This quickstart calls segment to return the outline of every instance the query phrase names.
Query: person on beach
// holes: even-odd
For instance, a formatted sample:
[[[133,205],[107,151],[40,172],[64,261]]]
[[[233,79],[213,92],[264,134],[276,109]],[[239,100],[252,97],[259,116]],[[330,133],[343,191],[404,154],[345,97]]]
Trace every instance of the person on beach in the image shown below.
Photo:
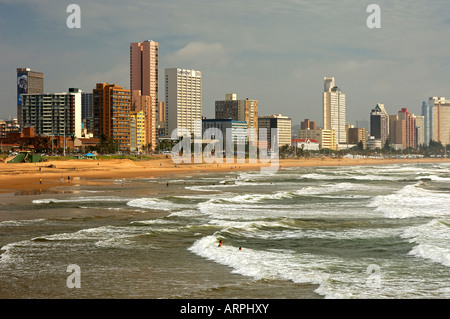
[[[169,187],[169,182],[167,180],[166,186]]]
[[[42,178],[40,178],[40,184],[42,184]]]
[[[68,176],[68,183],[70,183],[70,176]]]

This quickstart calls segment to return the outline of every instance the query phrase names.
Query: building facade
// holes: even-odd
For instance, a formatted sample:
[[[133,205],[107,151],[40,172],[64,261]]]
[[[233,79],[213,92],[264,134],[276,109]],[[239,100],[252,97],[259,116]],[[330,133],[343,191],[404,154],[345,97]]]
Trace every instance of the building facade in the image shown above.
[[[201,71],[178,68],[169,68],[165,70],[165,84],[166,88],[165,105],[165,129],[166,136],[170,137],[173,131],[178,128],[188,129],[193,134],[200,136],[201,134],[202,106],[202,76]]]
[[[269,116],[258,116],[258,126],[259,130],[265,128],[267,133],[267,141],[270,149],[272,144],[271,135],[271,129],[278,129],[278,146],[281,147],[286,145],[291,147],[292,135],[292,121],[290,117],[284,116],[280,114],[273,114]]]
[[[130,123],[131,101],[131,92],[115,84],[103,83],[98,83],[93,91],[94,125],[94,138],[101,138],[103,134],[106,138],[111,138],[118,141],[118,151],[126,151],[130,149]]]
[[[225,94],[225,100],[219,100],[215,101],[215,119],[232,119],[236,121],[242,121],[247,123],[249,129],[253,129],[257,132],[258,130],[258,101],[246,98],[247,99],[239,100],[237,98],[237,94],[233,93]],[[255,136],[251,136],[252,130],[250,132],[250,139],[254,140]]]
[[[248,141],[247,128],[247,123],[244,121],[237,121],[230,119],[202,119],[202,129],[203,135],[207,129],[211,128],[215,128],[219,129],[222,133],[223,137],[224,145],[225,146],[227,142],[227,130],[231,130],[232,138],[234,144],[241,143],[245,143]]]
[[[405,135],[406,143],[405,148],[417,148],[417,130],[416,119],[414,115],[409,112],[408,112],[407,108],[402,108],[398,113],[398,119],[404,121],[405,121]]]
[[[304,130],[308,129],[312,130],[316,130],[317,128],[317,123],[314,121],[310,121],[310,119],[306,119],[302,122],[301,123],[301,129]]]
[[[72,92],[64,93],[56,93],[22,94],[21,120],[22,128],[34,127],[34,134],[38,135],[59,136],[67,136],[82,137],[81,108],[81,91],[72,90]]]
[[[89,134],[93,134],[93,93],[91,92],[83,92],[81,93],[82,125],[82,129],[85,136]]]
[[[306,139],[315,140],[319,142],[321,150],[322,149],[326,149],[337,150],[338,148],[336,137],[336,132],[333,130],[318,129],[316,130],[298,130],[297,139]]]
[[[336,133],[336,138],[338,143],[345,144],[347,140],[346,135],[346,131],[345,127],[346,123],[346,95],[335,85],[335,81],[334,77],[329,78],[325,77],[324,80],[323,105],[323,129],[328,130],[334,130]]]
[[[351,127],[353,128],[349,128],[347,132],[348,136],[348,144],[359,144],[361,141],[365,150],[367,147],[367,143],[368,133],[366,129],[364,128],[357,128]]]
[[[425,127],[428,128],[428,135],[431,140],[438,141],[445,145],[450,145],[450,100],[448,100],[444,97],[430,97],[428,103],[428,111],[425,115]],[[427,137],[427,133],[425,133],[425,138]]]
[[[389,137],[389,115],[385,109],[384,104],[377,104],[375,108],[371,110],[370,117],[370,135],[381,141],[382,148],[384,146]]]
[[[19,123],[18,123],[20,127],[23,127],[23,123],[21,123],[22,113],[22,107],[23,103],[22,94],[35,94],[44,93],[44,74],[41,72],[32,71],[30,68],[17,68],[17,104],[17,116]]]

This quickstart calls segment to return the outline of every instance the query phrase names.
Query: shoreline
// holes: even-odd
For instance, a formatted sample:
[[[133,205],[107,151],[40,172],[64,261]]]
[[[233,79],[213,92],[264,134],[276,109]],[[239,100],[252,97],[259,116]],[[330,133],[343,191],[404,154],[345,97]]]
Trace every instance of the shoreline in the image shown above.
[[[254,171],[264,167],[269,167],[271,164],[255,163],[208,164],[204,163],[181,164],[175,165],[170,158],[162,158],[145,161],[134,161],[127,159],[90,160],[76,160],[52,161],[37,163],[24,163],[14,164],[0,163],[0,194],[22,191],[49,189],[57,187],[80,185],[104,185],[111,184],[108,180],[130,178],[136,179],[162,177],[171,178],[178,175],[183,176],[199,173],[219,173],[241,171]],[[368,158],[362,159],[332,158],[313,158],[311,159],[279,159],[279,168],[293,167],[350,166],[358,166],[433,163],[450,163],[450,159],[440,158],[396,159],[372,159]]]

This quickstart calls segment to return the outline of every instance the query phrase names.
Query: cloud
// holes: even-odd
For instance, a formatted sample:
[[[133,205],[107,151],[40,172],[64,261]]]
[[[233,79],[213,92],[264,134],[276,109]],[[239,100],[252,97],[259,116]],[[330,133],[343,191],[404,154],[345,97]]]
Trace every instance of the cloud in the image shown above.
[[[167,54],[164,58],[164,63],[173,67],[197,68],[199,69],[215,67],[216,68],[223,68],[227,66],[230,60],[230,50],[220,43],[190,42],[182,48],[174,52]]]

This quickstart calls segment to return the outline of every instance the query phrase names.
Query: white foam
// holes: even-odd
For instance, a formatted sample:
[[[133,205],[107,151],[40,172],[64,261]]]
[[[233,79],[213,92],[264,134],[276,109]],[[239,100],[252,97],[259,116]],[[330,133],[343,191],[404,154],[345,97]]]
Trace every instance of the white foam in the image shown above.
[[[154,210],[159,210],[168,211],[177,210],[190,207],[188,206],[190,205],[182,204],[176,204],[164,199],[154,198],[138,198],[140,199],[135,199],[128,202],[127,203],[128,206]]]
[[[376,211],[383,212],[387,218],[402,218],[443,216],[450,215],[450,194],[437,192],[425,189],[421,187],[421,183],[417,183],[413,185],[408,185],[393,194],[376,196],[368,205],[368,207],[374,207]]]
[[[129,198],[111,197],[96,196],[92,197],[75,197],[64,199],[37,199],[32,201],[32,203],[37,204],[63,203],[67,203],[90,202],[122,202],[130,200]]]
[[[36,224],[41,223],[47,221],[44,219],[32,219],[30,220],[9,220],[0,222],[0,227],[14,227],[27,226],[31,224]]]
[[[445,266],[450,267],[450,220],[446,220],[444,221],[435,219],[426,224],[406,229],[402,235],[403,238],[408,238],[410,242],[418,244],[409,252],[409,254],[417,257],[427,259]]]

